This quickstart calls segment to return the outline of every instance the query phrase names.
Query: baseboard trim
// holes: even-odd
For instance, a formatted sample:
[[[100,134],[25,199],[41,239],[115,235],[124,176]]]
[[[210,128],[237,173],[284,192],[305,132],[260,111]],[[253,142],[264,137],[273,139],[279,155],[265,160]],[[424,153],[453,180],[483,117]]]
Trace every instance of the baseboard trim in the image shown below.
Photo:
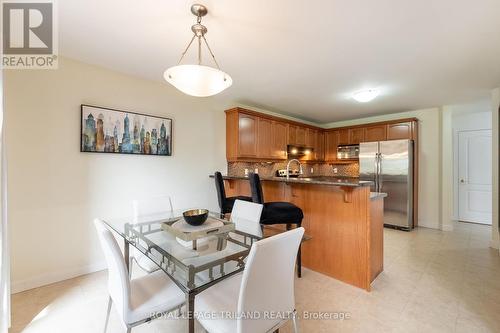
[[[498,250],[500,249],[500,245],[499,240],[492,240],[494,239],[490,240],[490,247]]]
[[[418,227],[422,227],[432,229],[441,230],[442,227],[439,225],[430,224],[426,223],[426,221],[419,220],[417,225]]]
[[[453,231],[453,229],[454,229],[452,224],[444,224],[442,227],[442,231]]]
[[[68,269],[55,272],[47,273],[21,280],[11,282],[11,294],[13,294],[27,290],[58,282],[69,279],[79,276],[99,271],[106,269],[106,265],[104,261],[99,263],[97,263],[85,266]]]

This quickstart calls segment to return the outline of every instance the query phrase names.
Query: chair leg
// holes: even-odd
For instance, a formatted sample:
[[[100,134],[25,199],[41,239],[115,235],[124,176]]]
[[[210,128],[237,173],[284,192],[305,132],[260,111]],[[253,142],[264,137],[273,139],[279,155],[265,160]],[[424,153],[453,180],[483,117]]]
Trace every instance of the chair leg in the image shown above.
[[[299,245],[299,248],[297,256],[297,272],[298,278],[301,278],[302,274],[301,267],[301,245]]]
[[[297,320],[297,315],[295,311],[294,314],[292,318],[293,324],[294,333],[299,333],[298,325]]]
[[[131,256],[129,259],[129,266],[128,270],[129,268],[128,272],[129,278],[132,278],[132,273],[133,267],[134,257]]]
[[[110,296],[108,300],[107,313],[104,328],[104,333],[106,333],[109,320],[111,310],[112,306],[112,300]]]
[[[297,256],[297,272],[298,278],[301,278],[302,274],[301,265],[301,247],[302,239],[300,245],[299,243],[299,248]],[[297,224],[297,228],[300,228],[301,226],[301,222]]]

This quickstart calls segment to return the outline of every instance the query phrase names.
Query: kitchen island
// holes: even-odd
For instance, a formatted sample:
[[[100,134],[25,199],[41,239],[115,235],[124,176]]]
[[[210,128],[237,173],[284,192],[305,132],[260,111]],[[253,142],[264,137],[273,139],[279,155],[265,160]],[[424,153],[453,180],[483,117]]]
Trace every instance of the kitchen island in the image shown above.
[[[385,194],[369,192],[372,182],[348,178],[324,177],[294,178],[289,179],[278,177],[261,177],[264,198],[266,202],[275,201],[281,201],[292,202],[303,210],[304,218],[302,225],[306,230],[306,235],[313,237],[302,245],[302,260],[303,266],[350,284],[369,291],[371,283],[383,269],[383,206]],[[248,178],[241,176],[224,176],[226,192],[228,196],[243,195],[250,197],[251,193]]]

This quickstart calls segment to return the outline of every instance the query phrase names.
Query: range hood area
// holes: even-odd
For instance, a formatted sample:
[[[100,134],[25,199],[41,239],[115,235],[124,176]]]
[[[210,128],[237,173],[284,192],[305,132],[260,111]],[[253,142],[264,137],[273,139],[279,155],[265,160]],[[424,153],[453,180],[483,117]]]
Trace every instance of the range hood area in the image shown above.
[[[299,146],[295,145],[287,145],[287,155],[292,158],[295,157],[300,157],[312,154],[314,151],[314,149],[310,147]]]

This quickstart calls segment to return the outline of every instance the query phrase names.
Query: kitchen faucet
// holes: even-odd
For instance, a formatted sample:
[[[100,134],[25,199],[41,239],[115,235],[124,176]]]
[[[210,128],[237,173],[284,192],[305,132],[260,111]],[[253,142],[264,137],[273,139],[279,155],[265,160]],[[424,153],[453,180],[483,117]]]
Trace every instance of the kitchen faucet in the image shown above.
[[[292,159],[287,163],[286,172],[286,177],[287,181],[289,180],[290,170],[290,166],[291,162],[295,161],[296,162],[299,164],[299,174],[302,174],[303,172],[302,166],[300,161],[297,159]]]

